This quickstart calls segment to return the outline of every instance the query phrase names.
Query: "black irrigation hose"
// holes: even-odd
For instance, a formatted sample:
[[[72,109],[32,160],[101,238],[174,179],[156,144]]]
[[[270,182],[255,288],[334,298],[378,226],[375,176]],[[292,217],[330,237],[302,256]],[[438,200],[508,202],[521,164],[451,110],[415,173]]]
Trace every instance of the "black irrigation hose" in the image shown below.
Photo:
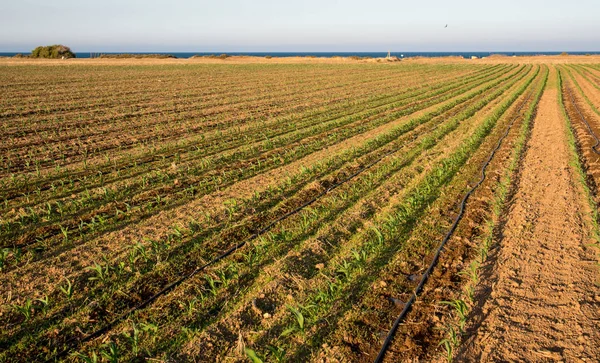
[[[169,284],[152,296],[119,316],[105,326],[94,332],[78,340],[74,338],[66,342],[67,347],[50,358],[45,362],[52,362],[68,353],[73,348],[102,335],[110,330],[117,324],[138,310],[142,309],[161,296],[169,292],[185,281],[243,247],[248,243],[272,229],[274,225],[298,213],[315,202],[320,198],[364,172],[371,168],[387,157],[398,151],[398,149],[392,149],[346,178],[332,185],[308,201],[291,211],[279,217],[264,227],[210,261],[198,267],[189,273],[181,277],[177,280]],[[460,110],[460,108],[449,116],[454,117]]]
[[[460,204],[460,210],[450,229],[445,236],[436,251],[433,259],[410,298],[406,303],[401,313],[396,319],[385,340],[379,353],[374,362],[378,363],[382,362],[399,326],[406,316],[416,299],[422,290],[429,276],[432,272],[438,261],[444,247],[455,231],[459,223],[463,216],[467,202],[472,193],[482,184],[486,177],[485,171],[505,138],[509,133],[513,125],[520,116],[520,112],[530,99],[534,93],[533,91],[523,102],[517,110],[517,114],[512,120],[499,140],[497,144],[486,161],[482,166],[480,179],[464,196]]]
[[[571,90],[569,87],[565,87],[568,93],[571,100],[571,102],[574,108],[579,115],[581,119],[586,125],[588,129],[591,136],[595,139],[596,143],[591,147],[594,152],[599,155],[600,155],[600,150],[599,152],[597,148],[600,144],[600,140],[596,135],[585,117],[577,105],[574,98]]]

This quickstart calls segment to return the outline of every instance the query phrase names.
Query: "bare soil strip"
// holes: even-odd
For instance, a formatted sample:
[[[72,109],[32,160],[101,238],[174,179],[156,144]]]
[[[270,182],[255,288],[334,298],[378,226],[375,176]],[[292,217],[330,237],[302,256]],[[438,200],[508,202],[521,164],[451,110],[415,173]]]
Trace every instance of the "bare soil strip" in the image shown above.
[[[600,355],[600,335],[598,331],[600,290],[594,252],[586,247],[588,233],[584,218],[589,213],[569,165],[569,153],[565,125],[558,102],[556,70],[553,69],[538,110],[517,188],[499,236],[499,246],[492,254],[478,288],[479,303],[472,312],[467,338],[457,358],[462,361],[596,361]]]

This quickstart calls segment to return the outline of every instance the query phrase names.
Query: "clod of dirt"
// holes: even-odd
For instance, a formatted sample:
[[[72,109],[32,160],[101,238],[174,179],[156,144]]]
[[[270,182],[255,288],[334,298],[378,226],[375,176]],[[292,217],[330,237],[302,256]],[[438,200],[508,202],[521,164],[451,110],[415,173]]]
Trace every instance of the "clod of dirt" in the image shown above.
[[[417,274],[412,274],[408,276],[407,279],[412,282],[419,281],[421,277],[421,275]]]
[[[388,300],[394,304],[395,306],[395,307],[403,309],[405,306],[406,304],[407,303],[399,299],[392,297],[388,297]]]

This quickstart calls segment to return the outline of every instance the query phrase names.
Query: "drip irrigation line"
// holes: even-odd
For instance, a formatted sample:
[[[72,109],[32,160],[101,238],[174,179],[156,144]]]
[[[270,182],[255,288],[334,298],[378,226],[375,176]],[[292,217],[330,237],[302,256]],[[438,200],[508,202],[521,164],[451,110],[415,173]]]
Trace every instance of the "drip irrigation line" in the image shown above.
[[[428,278],[437,264],[442,251],[444,247],[455,231],[464,214],[467,202],[472,193],[483,183],[486,177],[486,170],[495,154],[499,149],[503,141],[509,133],[516,120],[521,116],[520,113],[523,108],[531,98],[534,93],[532,91],[518,108],[517,111],[518,114],[512,119],[505,132],[500,138],[496,146],[492,151],[488,158],[482,166],[480,180],[465,194],[460,203],[460,210],[451,227],[439,245],[428,268],[423,275],[419,283],[411,295],[410,299],[406,302],[402,311],[396,319],[383,344],[378,355],[374,361],[376,363],[382,362],[399,326],[409,312],[417,297],[421,292]]]
[[[45,362],[51,362],[63,356],[76,347],[95,338],[96,338],[111,330],[115,325],[124,320],[136,311],[144,308],[161,296],[166,294],[187,280],[240,249],[250,242],[256,239],[270,230],[278,223],[300,212],[317,201],[317,200],[366,171],[370,169],[387,157],[397,152],[399,149],[392,149],[357,171],[342,180],[337,182],[318,194],[308,201],[274,220],[264,227],[251,235],[244,240],[238,243],[210,261],[196,268],[188,274],[182,276],[177,280],[169,284],[149,298],[120,315],[103,327],[88,335],[80,339],[73,338],[65,343],[67,347],[50,358]],[[462,108],[458,106],[458,110],[451,113],[450,118],[456,116]],[[436,126],[431,129],[434,130],[439,126]]]
[[[573,96],[572,91],[569,87],[565,87],[568,93],[571,100],[571,102],[574,108],[579,115],[581,120],[584,122],[591,136],[595,139],[596,143],[592,146],[591,147],[594,152],[599,155],[600,155],[600,150],[599,152],[597,148],[600,144],[600,140],[594,132],[591,127],[587,120],[577,105]]]

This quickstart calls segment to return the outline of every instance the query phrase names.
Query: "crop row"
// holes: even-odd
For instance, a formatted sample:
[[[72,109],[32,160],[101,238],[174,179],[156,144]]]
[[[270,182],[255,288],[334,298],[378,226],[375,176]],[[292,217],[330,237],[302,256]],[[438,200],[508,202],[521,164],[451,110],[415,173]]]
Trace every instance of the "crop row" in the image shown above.
[[[109,188],[110,178],[98,172],[98,185],[76,190],[73,182],[52,188],[50,192],[59,193],[62,187],[67,190],[61,194],[74,196],[78,191],[81,195],[74,203],[60,202],[50,205],[51,198],[40,192],[32,194],[45,202],[38,210],[28,207],[30,213],[20,213],[17,222],[21,230],[27,225],[35,224],[42,228],[57,222],[48,218],[40,219],[42,215],[57,217],[61,220],[67,219],[73,221],[76,212],[80,217],[83,212],[96,210],[105,203],[127,203],[130,207],[141,202],[136,188],[141,188],[152,199],[156,198],[156,184],[163,185],[158,191],[163,191],[158,197],[173,197],[173,191],[180,190],[189,197],[196,196],[204,190],[198,182],[203,180],[209,184],[206,188],[222,187],[227,184],[226,178],[231,175],[231,181],[239,180],[241,176],[246,178],[281,162],[281,157],[289,159],[298,158],[326,145],[338,142],[357,133],[380,125],[408,112],[414,111],[416,106],[408,110],[401,110],[390,113],[383,118],[375,119],[372,124],[353,121],[361,118],[361,114],[353,115],[339,121],[334,121],[296,132],[291,137],[281,137],[271,140],[267,145],[263,143],[243,147],[240,151],[235,151],[206,162],[192,169],[189,165],[203,157],[194,155],[191,161],[182,158],[178,155],[178,168],[181,172],[174,172],[167,167],[167,172],[154,172],[155,177],[144,172],[144,178],[135,184],[128,183],[116,193],[114,188]],[[321,138],[305,139],[316,131],[326,131],[334,126],[338,137],[324,140]],[[345,133],[341,133],[339,127],[349,122],[358,125],[350,129]],[[289,148],[296,140],[302,140],[297,149],[297,156],[292,155]],[[268,155],[256,160],[249,168],[248,159],[261,152]],[[18,226],[5,222],[6,231],[10,233]],[[56,223],[53,228],[56,234],[66,227]],[[237,168],[231,165],[232,162],[239,162],[246,167]],[[93,187],[99,188],[93,195],[89,190]],[[198,175],[203,179],[191,179],[194,174]],[[82,229],[78,226],[71,226],[71,230]],[[119,181],[127,181],[118,173]],[[188,189],[189,185],[195,189],[191,194]],[[227,170],[222,169],[223,164],[228,166]],[[9,234],[7,238],[14,238],[14,234]],[[240,170],[244,170],[245,174],[239,175]],[[133,197],[123,200],[128,195]],[[94,218],[93,214],[88,220]],[[218,166],[222,167],[213,171]],[[436,101],[428,101],[429,104]]]
[[[60,347],[67,339],[101,326],[124,310],[149,296],[171,279],[226,247],[220,243],[234,242],[251,231],[234,223],[265,222],[318,192],[319,188],[309,187],[307,182],[319,176],[321,188],[351,173],[353,160],[364,160],[364,164],[397,147],[398,152],[356,180],[328,195],[313,206],[278,226],[247,249],[209,270],[135,318],[142,320],[131,328],[131,322],[122,322],[110,336],[114,343],[135,355],[151,355],[177,348],[168,337],[176,336],[177,341],[196,347],[198,341],[215,343],[225,327],[233,321],[244,321],[244,312],[232,314],[242,308],[254,311],[268,305],[277,306],[268,317],[262,316],[270,326],[262,335],[252,338],[259,344],[296,348],[309,329],[291,323],[288,317],[309,316],[307,304],[327,281],[337,281],[340,286],[331,292],[331,302],[337,302],[346,290],[361,292],[363,276],[349,257],[355,258],[359,266],[389,255],[392,240],[385,233],[381,246],[374,243],[380,239],[369,224],[375,223],[380,230],[391,209],[397,214],[401,211],[417,221],[430,201],[438,196],[444,184],[451,179],[494,126],[496,121],[533,80],[537,73],[520,67],[497,81],[465,83],[471,88],[443,92],[405,110],[396,106],[383,116],[372,117],[370,128],[357,125],[329,143],[311,139],[312,135],[320,135],[318,127],[298,140],[308,140],[306,153],[300,148],[298,154],[245,175],[230,174],[230,185],[315,152],[327,146],[391,123],[396,126],[364,143],[364,149],[349,150],[336,165],[335,157],[322,166],[298,173],[280,188],[232,206],[230,218],[193,224],[186,228],[173,229],[166,240],[134,241],[129,252],[96,263],[77,279],[64,280],[46,296],[48,303],[30,301],[37,313],[25,319],[17,308],[6,316],[7,326],[16,326],[1,336],[2,344],[11,347],[9,354],[45,355],[44,347]],[[268,304],[269,286],[286,286],[282,291],[294,292],[293,278],[303,272],[310,281],[309,290],[291,294],[303,300],[287,309],[281,292]],[[217,159],[218,170],[248,172],[248,163],[224,168],[220,165],[254,157],[250,148],[249,153],[233,159]],[[237,209],[250,210],[257,205],[264,210],[256,218],[244,217]],[[320,251],[323,267],[311,259],[310,251]],[[306,322],[313,324],[326,311],[315,311]],[[21,350],[31,341],[40,341],[39,349]],[[393,235],[400,238],[411,230],[401,226]],[[280,140],[282,146],[294,145],[293,138]],[[166,189],[164,199],[172,198],[173,190]],[[273,197],[279,193],[288,196],[285,201]],[[293,357],[301,357],[305,353],[291,352]],[[218,185],[227,184],[227,173]],[[214,193],[217,189],[205,189],[204,194]],[[397,207],[380,209],[386,203]],[[253,294],[262,288],[265,296]],[[205,354],[213,354],[219,351],[216,347]],[[161,183],[168,184],[173,180],[166,178]],[[191,179],[190,184],[197,185],[199,180]],[[21,300],[19,307],[26,306],[26,300]],[[195,198],[181,201],[183,206]],[[105,223],[114,227],[114,220]]]

